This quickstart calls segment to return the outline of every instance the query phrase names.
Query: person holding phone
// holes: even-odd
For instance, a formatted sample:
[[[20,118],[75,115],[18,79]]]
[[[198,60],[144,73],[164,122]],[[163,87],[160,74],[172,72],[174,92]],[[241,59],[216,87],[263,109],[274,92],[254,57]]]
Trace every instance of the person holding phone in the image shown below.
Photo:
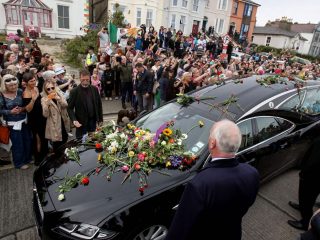
[[[67,110],[68,104],[64,97],[53,82],[49,81],[46,81],[43,88],[41,102],[43,113],[43,115],[46,119],[45,138],[52,142],[53,151],[56,152],[58,148],[62,145],[67,142],[68,138],[68,134],[67,134],[70,130],[70,121],[69,116]]]

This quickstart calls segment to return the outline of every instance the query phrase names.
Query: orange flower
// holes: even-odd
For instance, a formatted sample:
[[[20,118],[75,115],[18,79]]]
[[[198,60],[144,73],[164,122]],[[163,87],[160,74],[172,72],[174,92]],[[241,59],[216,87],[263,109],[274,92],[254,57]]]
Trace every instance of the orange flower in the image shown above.
[[[172,130],[168,128],[167,128],[163,130],[163,134],[167,136],[170,136],[172,134]]]

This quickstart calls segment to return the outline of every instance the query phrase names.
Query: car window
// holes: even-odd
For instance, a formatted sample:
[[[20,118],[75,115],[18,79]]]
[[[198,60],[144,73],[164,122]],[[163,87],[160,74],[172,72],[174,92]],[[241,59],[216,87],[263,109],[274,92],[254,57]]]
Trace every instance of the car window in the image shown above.
[[[238,124],[238,126],[241,132],[242,138],[241,144],[239,150],[240,151],[241,151],[254,145],[254,137],[253,132],[252,123],[251,119],[247,120],[246,120]]]
[[[257,132],[257,137],[259,142],[266,140],[275,136],[290,128],[293,124],[288,121],[280,118],[270,117],[258,117],[257,119],[256,117],[257,126],[258,134]]]
[[[305,90],[289,99],[278,108],[282,109],[287,109],[299,111],[303,112],[307,114],[314,115],[320,114],[320,88],[316,88],[318,89],[313,89],[306,91]]]

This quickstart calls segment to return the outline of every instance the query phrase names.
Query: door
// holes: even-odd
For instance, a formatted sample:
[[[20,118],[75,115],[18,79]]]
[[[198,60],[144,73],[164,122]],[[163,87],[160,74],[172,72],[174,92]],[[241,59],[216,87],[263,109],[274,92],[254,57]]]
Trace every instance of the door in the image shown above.
[[[36,12],[26,11],[22,11],[23,19],[23,25],[26,32],[30,32],[32,31],[39,32],[40,30],[40,24],[38,18],[38,13]]]
[[[200,22],[198,21],[193,21],[192,32],[192,34],[197,34],[199,30],[199,26]]]
[[[294,128],[294,124],[287,120],[282,118],[271,116],[261,116],[254,118],[255,132],[255,137],[258,142],[256,146],[255,153],[255,157],[258,163],[257,167],[261,178],[263,180],[267,179],[272,176],[283,170],[285,167],[289,167],[289,165],[295,161],[294,152],[290,151],[292,142],[293,142],[294,134],[290,134]]]

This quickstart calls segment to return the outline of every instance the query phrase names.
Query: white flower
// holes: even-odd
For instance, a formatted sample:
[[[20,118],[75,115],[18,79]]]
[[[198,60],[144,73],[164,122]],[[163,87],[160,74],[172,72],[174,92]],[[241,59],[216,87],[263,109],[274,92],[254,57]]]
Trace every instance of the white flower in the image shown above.
[[[186,134],[182,134],[181,137],[182,140],[184,140],[188,138],[188,135]]]
[[[166,144],[166,141],[162,141],[161,144],[163,146],[167,145]]]
[[[59,201],[63,201],[65,198],[64,194],[62,192],[60,195],[59,193],[58,199]]]
[[[114,141],[112,143],[111,141],[111,146],[117,148],[118,148],[119,144],[118,146],[118,142]]]
[[[64,152],[64,153],[68,158],[68,154],[69,150],[67,147]]]
[[[180,147],[182,144],[182,140],[181,139],[177,139],[177,143]]]
[[[123,133],[121,133],[120,136],[122,139],[126,139],[126,135]]]

